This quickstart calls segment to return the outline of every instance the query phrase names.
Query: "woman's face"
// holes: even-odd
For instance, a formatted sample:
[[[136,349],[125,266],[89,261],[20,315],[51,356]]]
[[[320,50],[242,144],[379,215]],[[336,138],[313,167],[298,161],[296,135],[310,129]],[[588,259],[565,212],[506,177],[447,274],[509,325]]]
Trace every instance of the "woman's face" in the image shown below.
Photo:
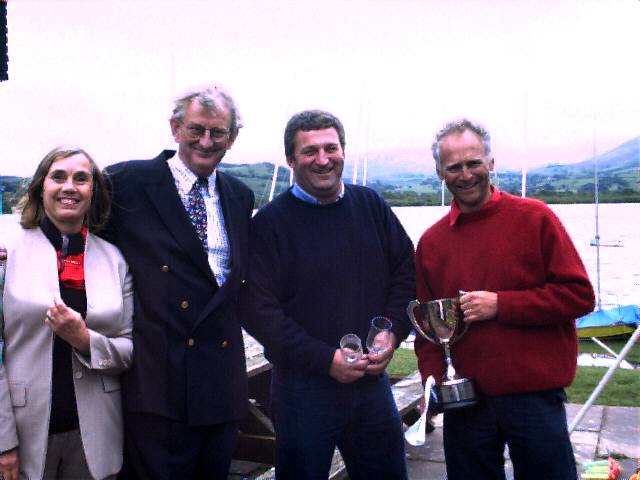
[[[42,198],[45,213],[62,234],[76,233],[81,230],[84,218],[90,207],[93,188],[93,179],[90,162],[83,154],[76,154],[53,162],[44,180]]]

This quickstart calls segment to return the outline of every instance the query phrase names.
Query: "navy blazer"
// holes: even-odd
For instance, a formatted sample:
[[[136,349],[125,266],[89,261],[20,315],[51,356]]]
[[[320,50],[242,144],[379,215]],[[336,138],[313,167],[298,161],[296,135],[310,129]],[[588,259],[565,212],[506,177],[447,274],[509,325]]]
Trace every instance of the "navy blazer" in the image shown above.
[[[238,313],[238,296],[247,272],[249,223],[254,205],[254,195],[246,185],[230,176],[218,171],[216,187],[220,194],[224,219],[231,250],[231,270],[224,285],[218,288],[204,251],[179,196],[167,162],[176,152],[167,149],[154,159],[127,161],[106,168],[113,194],[112,215],[104,236],[120,248],[133,274],[134,296],[133,336],[134,350],[133,368],[122,378],[124,407],[130,411],[156,414],[193,425],[208,425],[237,420],[246,415],[247,381],[243,342]]]

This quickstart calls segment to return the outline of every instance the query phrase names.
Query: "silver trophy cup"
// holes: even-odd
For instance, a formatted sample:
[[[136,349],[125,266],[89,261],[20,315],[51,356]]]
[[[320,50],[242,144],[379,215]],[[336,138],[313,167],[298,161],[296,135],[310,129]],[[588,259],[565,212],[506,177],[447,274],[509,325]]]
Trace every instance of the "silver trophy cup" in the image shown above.
[[[465,407],[475,404],[477,400],[472,380],[458,377],[452,363],[450,347],[465,334],[468,326],[463,320],[458,297],[435,300],[421,304],[416,300],[411,301],[407,308],[407,313],[416,331],[425,338],[435,344],[443,345],[447,369],[442,382],[438,387],[439,399],[444,410]]]

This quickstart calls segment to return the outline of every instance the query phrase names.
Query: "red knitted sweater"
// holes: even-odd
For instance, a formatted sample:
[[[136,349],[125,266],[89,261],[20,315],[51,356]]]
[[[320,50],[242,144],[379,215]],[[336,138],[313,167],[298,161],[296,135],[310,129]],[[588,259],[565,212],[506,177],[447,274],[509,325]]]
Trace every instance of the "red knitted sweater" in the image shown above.
[[[452,346],[453,362],[458,374],[474,380],[479,391],[491,395],[545,390],[569,385],[574,378],[576,367],[577,341],[574,319],[591,311],[594,305],[594,293],[583,264],[568,234],[555,214],[540,201],[521,198],[496,190],[491,201],[480,211],[456,216],[456,208],[426,231],[419,242],[416,255],[417,281],[417,294],[420,301],[457,296],[459,290],[482,290],[498,292],[498,314],[496,318],[471,324],[465,336]],[[415,346],[419,367],[424,380],[430,374],[440,381],[445,371],[443,350],[417,335]]]

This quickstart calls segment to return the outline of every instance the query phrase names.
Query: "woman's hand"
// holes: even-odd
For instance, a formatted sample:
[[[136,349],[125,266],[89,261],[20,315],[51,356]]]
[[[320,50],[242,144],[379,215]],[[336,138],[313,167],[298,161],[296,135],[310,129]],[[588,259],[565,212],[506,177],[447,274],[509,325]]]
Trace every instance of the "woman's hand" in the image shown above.
[[[5,480],[19,480],[19,468],[18,449],[17,447],[4,453],[0,454],[0,478],[3,478]]]
[[[53,305],[47,311],[45,319],[45,324],[57,335],[66,341],[82,354],[87,355],[90,353],[90,336],[86,324],[79,313],[69,307],[59,298],[54,298]]]

